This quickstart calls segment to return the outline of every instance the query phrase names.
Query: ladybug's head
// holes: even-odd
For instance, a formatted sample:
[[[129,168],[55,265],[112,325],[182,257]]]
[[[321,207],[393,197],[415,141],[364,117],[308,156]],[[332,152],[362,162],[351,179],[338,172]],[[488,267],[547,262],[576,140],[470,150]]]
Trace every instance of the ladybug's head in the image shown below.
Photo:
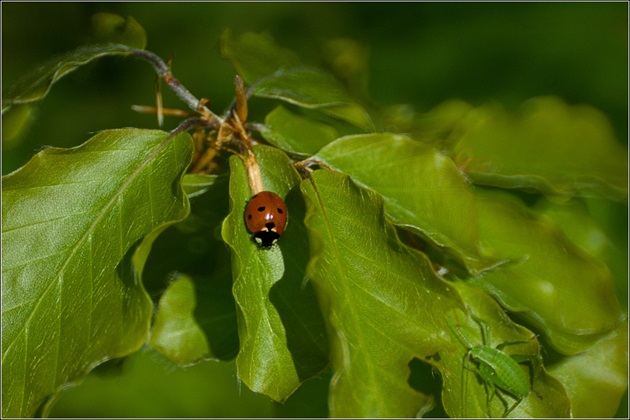
[[[259,231],[254,233],[253,237],[256,243],[260,245],[261,247],[266,248],[270,247],[277,242],[280,236],[276,231],[271,229],[267,227],[267,229]],[[274,223],[269,223],[266,225],[272,225],[273,228]]]

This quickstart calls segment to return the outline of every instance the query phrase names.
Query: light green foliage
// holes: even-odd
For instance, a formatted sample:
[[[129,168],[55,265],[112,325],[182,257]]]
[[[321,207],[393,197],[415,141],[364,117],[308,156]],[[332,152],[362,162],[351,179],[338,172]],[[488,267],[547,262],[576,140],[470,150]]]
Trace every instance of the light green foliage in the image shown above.
[[[183,369],[177,368],[158,352],[149,348],[143,348],[113,366],[104,365],[87,377],[80,387],[72,388],[62,393],[57,404],[52,408],[51,417],[103,418],[194,418],[202,415],[219,418],[240,418],[273,417],[275,413],[273,401],[263,395],[254,393],[234,380],[235,370],[235,361],[218,363],[214,362],[200,363]]]
[[[221,38],[221,50],[224,56],[229,59],[248,83],[254,85],[252,96],[276,99],[309,109],[315,109],[325,114],[349,123],[365,131],[373,129],[373,124],[370,117],[363,107],[356,103],[337,80],[328,73],[316,68],[303,65],[290,51],[278,48],[269,36],[246,33],[234,41],[230,31],[226,31]]]
[[[339,136],[337,130],[332,126],[292,112],[282,106],[279,106],[268,114],[265,120],[265,126],[261,132],[264,138],[270,143],[279,148],[288,152],[306,157],[318,152],[322,147],[336,139]]]
[[[188,211],[188,201],[179,187],[175,188],[191,156],[191,141],[187,133],[166,141],[166,132],[125,129],[102,132],[81,146],[71,149],[48,148],[38,154],[24,167],[3,178],[2,201],[2,315],[3,417],[33,416],[40,405],[68,383],[77,381],[97,364],[107,359],[121,357],[139,348],[146,339],[152,312],[151,303],[137,275],[145,261],[131,260],[138,241],[154,230],[185,217]]]
[[[479,276],[471,278],[471,282],[483,288],[495,296],[510,310],[518,312],[540,327],[543,334],[547,335],[552,345],[564,354],[573,354],[584,350],[603,334],[609,331],[625,318],[616,297],[611,273],[604,263],[592,257],[570,241],[551,220],[537,217],[523,206],[521,202],[503,192],[479,190],[476,194],[482,245],[505,257],[509,262]]]
[[[444,312],[464,307],[454,290],[436,276],[425,256],[400,244],[392,227],[384,218],[381,198],[374,193],[357,186],[347,176],[327,171],[316,171],[310,180],[302,181],[301,189],[306,196],[307,213],[305,222],[311,239],[312,258],[309,268],[309,276],[316,285],[331,339],[332,366],[335,373],[331,385],[329,403],[331,416],[348,417],[411,417],[431,402],[429,398],[410,388],[407,383],[408,363],[414,356],[427,357],[450,345],[447,339]]]
[[[562,382],[572,402],[571,412],[573,417],[611,417],[615,415],[620,402],[620,396],[627,390],[628,384],[627,364],[628,358],[628,326],[627,321],[622,323],[614,330],[602,338],[585,352],[564,359],[550,368],[549,372],[555,377]]]
[[[186,193],[189,198],[193,198],[202,195],[210,189],[216,183],[218,179],[218,175],[198,174],[185,174],[182,179],[182,187]]]
[[[154,323],[151,332],[151,337],[148,344],[157,349],[171,360],[180,365],[186,365],[191,364],[209,355],[210,352],[206,337],[194,317],[194,310],[197,304],[196,300],[194,284],[192,280],[185,276],[180,276],[171,283],[160,299]]]
[[[356,104],[343,88],[341,84],[329,74],[318,69],[309,67],[295,67],[287,70],[282,69],[263,79],[254,86],[252,94],[259,97],[281,100],[308,109],[316,109],[322,113],[352,124],[358,127],[363,131],[373,130],[373,124],[368,114],[360,105]]]
[[[492,267],[501,262],[480,248],[474,195],[466,180],[449,159],[431,147],[402,135],[387,133],[375,133],[340,138],[320,151],[315,158],[351,176],[359,183],[377,192],[383,197],[387,214],[397,224],[418,231],[440,249],[450,251],[454,257],[463,262],[471,272],[477,273]]]
[[[628,200],[627,150],[616,139],[610,123],[600,111],[588,106],[569,106],[555,97],[540,97],[525,103],[517,115],[509,115],[498,106],[484,106],[467,113],[460,121],[458,128],[462,134],[457,140],[452,152],[455,163],[471,176],[475,183],[508,188],[534,188],[546,194],[565,196],[597,194],[620,201]]]
[[[243,159],[224,150],[216,157],[217,173],[182,175],[191,157],[191,138],[185,133],[167,141],[165,132],[129,129],[105,131],[76,149],[44,149],[20,170],[3,177],[3,416],[47,414],[58,393],[104,360],[128,355],[147,343],[180,367],[209,359],[234,360],[239,383],[286,406],[280,413],[289,416],[294,393],[315,406],[313,412],[345,417],[410,417],[440,412],[451,417],[525,417],[612,416],[627,387],[627,322],[615,292],[609,261],[614,239],[584,197],[593,194],[622,202],[627,198],[627,149],[617,143],[604,116],[591,108],[570,106],[555,98],[535,98],[516,115],[487,104],[476,108],[462,101],[449,101],[422,115],[402,103],[379,111],[367,97],[366,51],[348,41],[330,43],[323,57],[365,102],[359,103],[337,78],[319,68],[304,64],[292,51],[278,47],[269,35],[247,33],[237,36],[226,30],[219,47],[251,88],[250,117],[269,109],[261,135],[270,145],[254,145],[264,187],[283,197],[289,213],[287,229],[276,245],[264,250],[255,244],[244,222],[244,207],[252,195]],[[100,56],[128,54],[128,46],[82,48],[55,61],[4,97],[6,106],[40,101],[60,77]],[[329,384],[327,402],[304,394],[315,377]],[[98,25],[116,30],[121,19],[104,16]],[[544,359],[530,371],[521,356]],[[143,283],[158,306],[150,333],[152,307]],[[359,60],[355,67],[344,65],[343,57]],[[483,338],[477,319],[492,333]],[[167,415],[189,415],[182,409]],[[430,373],[416,377],[426,367]]]

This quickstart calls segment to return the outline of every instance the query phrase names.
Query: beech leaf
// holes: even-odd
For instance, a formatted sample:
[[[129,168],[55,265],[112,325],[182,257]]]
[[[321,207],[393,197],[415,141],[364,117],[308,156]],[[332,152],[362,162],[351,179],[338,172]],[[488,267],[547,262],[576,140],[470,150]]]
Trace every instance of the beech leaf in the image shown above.
[[[301,66],[303,67],[294,67],[288,70],[282,69],[263,79],[253,87],[252,92],[253,96],[281,100],[294,105],[309,109],[315,109],[323,113],[346,122],[350,123],[364,131],[369,131],[374,129],[372,120],[364,108],[355,103],[341,84],[330,74],[313,67]]]
[[[96,45],[83,46],[61,56],[53,58],[33,72],[29,74],[8,89],[3,95],[2,105],[3,113],[8,110],[11,106],[16,105],[33,103],[41,100],[47,95],[53,84],[68,74],[80,67],[100,57],[118,55],[127,55],[134,51],[132,48],[121,44],[98,44]]]
[[[268,146],[258,146],[254,149],[261,168],[264,188],[283,197],[289,209],[288,223],[286,231],[277,244],[268,249],[260,248],[253,240],[245,225],[244,213],[246,204],[252,195],[242,160],[235,156],[230,159],[231,176],[230,181],[231,210],[223,225],[222,235],[232,252],[233,291],[237,306],[239,336],[241,345],[237,360],[238,377],[253,391],[263,393],[276,401],[284,401],[302,382],[323,369],[327,364],[328,345],[324,327],[312,286],[304,283],[309,248],[301,221],[304,205],[292,191],[299,182],[299,176],[284,153]]]
[[[494,266],[498,261],[480,247],[474,196],[467,181],[453,164],[451,160],[426,144],[415,141],[405,136],[388,133],[374,133],[342,137],[323,148],[314,158],[351,176],[356,182],[379,193],[384,199],[386,212],[393,222],[420,233],[437,247],[448,251],[474,274]]]
[[[507,192],[478,190],[475,195],[478,209],[480,235],[483,247],[501,255],[510,262],[470,279],[471,282],[487,291],[500,301],[508,310],[520,313],[547,335],[552,345],[563,354],[573,354],[583,351],[625,319],[617,298],[611,272],[601,260],[595,258],[568,239],[552,219],[538,217]]]
[[[149,344],[157,349],[175,363],[184,366],[195,362],[209,355],[210,351],[206,337],[194,317],[194,311],[197,304],[194,283],[188,276],[178,276],[169,286],[165,293],[161,296],[151,334]]]
[[[140,348],[147,338],[153,305],[139,280],[147,251],[139,258],[133,258],[136,246],[145,235],[185,217],[189,210],[188,201],[180,186],[180,179],[191,158],[192,142],[188,133],[167,140],[168,133],[155,130],[121,129],[101,132],[82,145],[71,149],[48,148],[35,155],[25,166],[3,178],[2,201],[2,317],[3,417],[33,417],[45,401],[44,415],[55,395],[69,384],[80,381],[94,366],[108,359],[122,357]]]
[[[460,122],[458,130],[462,133],[453,149],[454,160],[476,183],[506,188],[532,188],[548,194],[567,198],[574,195],[589,196],[595,194],[620,201],[628,201],[628,180],[627,147],[621,145],[615,137],[611,124],[601,112],[590,106],[570,106],[555,97],[540,97],[524,103],[518,115],[510,115],[498,106],[484,106],[467,113]]]
[[[452,310],[463,310],[463,304],[456,292],[435,274],[428,259],[422,254],[405,246],[398,241],[394,229],[384,219],[382,200],[373,192],[357,186],[347,176],[327,170],[319,170],[312,173],[311,178],[302,182],[301,187],[307,203],[306,223],[311,241],[312,259],[309,268],[309,275],[316,287],[330,332],[333,375],[330,388],[329,405],[331,417],[412,417],[432,404],[432,398],[415,390],[408,384],[409,370],[408,364],[414,356],[423,359],[443,350],[455,351],[455,345],[449,338],[443,314]]]

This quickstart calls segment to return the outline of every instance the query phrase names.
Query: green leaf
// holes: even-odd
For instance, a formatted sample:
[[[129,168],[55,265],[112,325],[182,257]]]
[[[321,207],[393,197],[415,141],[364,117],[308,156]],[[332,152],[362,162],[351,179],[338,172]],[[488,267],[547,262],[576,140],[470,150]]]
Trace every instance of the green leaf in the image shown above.
[[[589,106],[568,106],[557,98],[544,97],[529,100],[516,116],[510,115],[497,106],[485,106],[470,112],[463,118],[458,129],[462,134],[452,152],[456,163],[471,176],[475,183],[506,188],[533,188],[547,194],[567,197],[575,195],[587,196],[594,194],[621,201],[628,200],[628,178],[627,149],[617,141],[610,123],[602,113]]]
[[[130,54],[134,50],[124,45],[116,44],[104,44],[98,45],[84,46],[66,54],[51,60],[47,63],[41,66],[34,72],[28,75],[9,88],[3,95],[2,108],[3,106],[3,113],[13,106],[16,105],[33,103],[41,100],[47,95],[53,84],[79,67],[101,57],[107,56],[120,55],[124,56]]]
[[[306,198],[307,208],[306,224],[309,230],[312,252],[309,275],[315,285],[323,306],[331,341],[331,361],[334,374],[331,384],[329,402],[331,417],[412,417],[432,403],[432,398],[414,390],[408,385],[409,369],[408,364],[413,357],[426,358],[445,348],[455,348],[447,338],[444,312],[458,308],[463,311],[463,304],[454,290],[436,276],[427,257],[399,243],[393,228],[384,219],[382,199],[375,193],[357,186],[347,176],[331,171],[319,170],[312,173],[312,178],[302,182],[301,189]]]
[[[252,88],[252,96],[281,100],[308,109],[316,109],[323,113],[338,119],[348,122],[365,131],[373,130],[373,124],[367,112],[359,105],[354,102],[340,83],[329,74],[315,68],[302,66],[279,71],[261,81]]]
[[[246,83],[251,84],[269,75],[282,68],[289,69],[301,65],[301,62],[297,55],[290,50],[278,47],[271,35],[264,33],[255,33],[247,32],[234,39],[232,31],[228,29],[221,34],[220,43],[220,48],[222,56],[231,61],[232,65],[237,69],[238,74],[242,76]]]
[[[598,341],[595,345],[584,352],[564,359],[550,368],[551,374],[560,379],[566,388],[571,400],[572,410],[572,417],[583,418],[594,417],[605,418],[614,416],[622,398],[628,387],[628,325],[625,321],[613,331]]]
[[[266,116],[265,125],[262,129],[261,133],[268,142],[288,152],[304,156],[309,156],[316,153],[324,146],[338,137],[337,131],[330,125],[293,113],[282,106],[278,106]]]
[[[290,50],[278,47],[271,36],[267,34],[245,33],[235,40],[230,30],[226,30],[221,36],[220,45],[222,55],[231,61],[237,71],[249,85],[256,83],[252,90],[254,96],[277,99],[306,108],[315,109],[335,118],[348,122],[365,131],[373,130],[373,124],[367,112],[352,99],[341,84],[329,74],[314,68],[304,66],[296,55]]]
[[[70,149],[49,148],[37,154],[22,168],[3,178],[2,201],[2,295],[3,417],[32,417],[47,399],[72,382],[77,382],[96,365],[108,359],[124,356],[138,349],[147,338],[152,305],[138,278],[141,267],[135,267],[131,261],[136,244],[150,232],[185,217],[188,211],[188,201],[179,185],[182,173],[192,157],[192,141],[187,133],[168,140],[165,131],[122,129],[102,132],[81,146]]]
[[[108,366],[104,366],[88,376],[82,385],[64,392],[53,408],[50,417],[65,418],[234,418],[274,417],[274,403],[265,396],[253,393],[235,381],[235,362],[207,362],[184,368],[179,368],[154,349],[146,347],[126,358],[117,365],[107,370]]]
[[[211,174],[189,174],[184,174],[182,181],[182,186],[184,190],[189,198],[197,197],[203,194],[209,190],[217,181],[220,177],[219,175]]]
[[[475,274],[498,263],[478,245],[479,237],[474,196],[465,179],[449,159],[431,147],[403,136],[387,133],[377,133],[343,137],[326,146],[317,154],[316,159],[349,175],[357,182],[375,191],[383,197],[387,214],[395,223],[420,233],[439,249],[445,248]]]
[[[552,218],[558,225],[566,236],[574,243],[597,258],[604,259],[609,252],[613,251],[614,246],[604,231],[593,217],[589,213],[585,203],[576,199],[573,199],[563,203],[559,203],[548,200],[540,200],[536,205],[535,210],[540,215]]]
[[[113,43],[126,45],[133,48],[142,49],[146,48],[147,38],[145,30],[132,16],[125,17],[115,14],[103,12],[98,12],[91,16],[92,23],[93,35],[98,43]]]
[[[501,302],[508,310],[520,313],[547,335],[552,345],[563,354],[572,354],[583,351],[602,335],[613,329],[625,318],[617,300],[611,273],[604,263],[594,258],[567,239],[555,223],[547,218],[539,218],[514,197],[504,192],[479,190],[476,194],[479,219],[480,236],[484,249],[493,249],[510,262],[470,279],[472,283],[486,290]]]
[[[206,337],[194,317],[194,310],[197,305],[194,282],[188,277],[182,275],[174,280],[160,299],[149,343],[172,361],[181,366],[189,365],[209,355],[210,351]]]
[[[230,159],[231,176],[230,181],[231,210],[223,225],[222,236],[232,251],[232,268],[234,280],[233,292],[237,303],[239,334],[241,346],[237,359],[238,377],[253,391],[263,393],[276,401],[283,401],[306,379],[320,371],[326,366],[328,350],[324,326],[313,290],[310,284],[303,285],[309,254],[308,242],[301,221],[304,206],[294,190],[299,181],[299,176],[284,153],[267,146],[257,146],[255,150],[261,169],[265,189],[275,192],[285,199],[289,213],[286,232],[277,244],[268,249],[260,248],[253,240],[245,225],[244,214],[246,203],[252,195],[242,160],[235,156]]]
[[[441,151],[449,150],[453,147],[451,143],[461,136],[459,126],[460,122],[468,113],[474,109],[470,104],[460,100],[453,99],[447,100],[437,105],[428,112],[419,115],[414,118],[411,123],[412,127],[408,129],[412,134],[413,138],[432,145]]]

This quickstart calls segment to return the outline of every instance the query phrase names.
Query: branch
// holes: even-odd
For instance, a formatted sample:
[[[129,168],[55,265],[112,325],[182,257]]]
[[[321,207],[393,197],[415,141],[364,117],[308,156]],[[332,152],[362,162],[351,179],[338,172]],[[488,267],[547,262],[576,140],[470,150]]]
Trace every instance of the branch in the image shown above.
[[[196,112],[206,113],[216,119],[219,123],[223,123],[223,119],[216,115],[182,85],[180,81],[173,76],[169,67],[159,56],[151,52],[144,50],[129,48],[131,56],[142,59],[150,63],[154,68],[159,77],[163,79],[169,87],[183,102],[187,104],[189,108]]]

